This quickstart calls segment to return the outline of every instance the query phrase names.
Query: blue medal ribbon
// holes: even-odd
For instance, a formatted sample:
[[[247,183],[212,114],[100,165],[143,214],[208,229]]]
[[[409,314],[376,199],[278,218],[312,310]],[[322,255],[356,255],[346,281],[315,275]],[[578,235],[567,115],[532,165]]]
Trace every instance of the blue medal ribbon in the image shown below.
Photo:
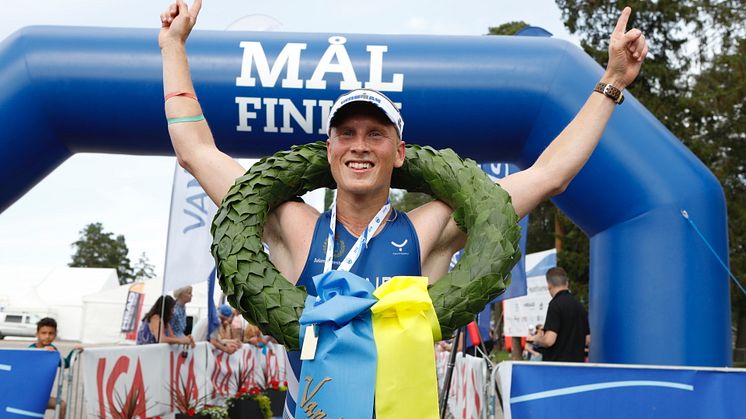
[[[303,361],[300,378],[295,417],[300,418],[328,417],[333,418],[371,418],[373,413],[376,376],[376,351],[373,338],[370,307],[378,301],[373,295],[374,287],[369,281],[354,274],[343,271],[330,271],[313,277],[319,297],[308,296],[300,321],[301,327],[300,339],[303,343],[306,326],[314,325],[317,330],[318,340],[314,359]]]

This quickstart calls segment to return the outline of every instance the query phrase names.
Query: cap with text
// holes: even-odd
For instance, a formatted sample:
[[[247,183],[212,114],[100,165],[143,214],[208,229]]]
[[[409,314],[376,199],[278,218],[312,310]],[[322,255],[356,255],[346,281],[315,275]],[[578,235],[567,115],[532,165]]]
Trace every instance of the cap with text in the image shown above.
[[[366,102],[376,105],[392,123],[396,128],[400,138],[402,138],[404,122],[402,116],[393,102],[385,95],[377,91],[370,89],[356,89],[343,94],[337,99],[331,108],[327,122],[328,133],[331,133],[332,122],[338,111],[348,104],[356,102]]]

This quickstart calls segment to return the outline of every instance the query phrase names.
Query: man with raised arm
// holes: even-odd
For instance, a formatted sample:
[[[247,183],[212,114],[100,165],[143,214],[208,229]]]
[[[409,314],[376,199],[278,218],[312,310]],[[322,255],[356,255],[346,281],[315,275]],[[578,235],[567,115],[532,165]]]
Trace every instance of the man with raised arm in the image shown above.
[[[388,200],[392,171],[404,163],[403,119],[389,99],[379,92],[361,89],[343,95],[333,104],[328,121],[327,155],[332,175],[337,184],[336,201],[332,211],[322,214],[304,203],[286,202],[271,212],[265,225],[263,239],[271,250],[271,260],[282,274],[293,283],[305,285],[311,295],[316,295],[311,277],[331,268],[324,263],[327,249],[333,254],[333,269],[345,268],[341,262],[352,248],[358,246],[365,230],[374,231],[361,255],[346,269],[369,280],[377,286],[394,275],[423,275],[435,282],[447,272],[451,256],[465,245],[466,236],[458,227],[452,217],[452,209],[440,200],[432,201],[406,214],[391,209]],[[625,30],[632,9],[625,7],[611,35],[608,66],[598,85],[575,117],[529,168],[499,180],[499,185],[509,193],[518,216],[523,217],[544,200],[562,192],[587,161],[599,140],[614,109],[622,100],[621,91],[635,79],[648,49],[639,29]],[[159,39],[163,60],[165,108],[171,138],[179,163],[196,178],[213,201],[219,205],[234,181],[246,171],[237,162],[217,148],[194,91],[187,60],[186,43],[201,8],[201,0],[195,0],[191,7],[179,0],[162,13]],[[334,231],[334,246],[328,249],[324,245],[329,229]],[[296,403],[289,399],[285,414],[292,418]],[[390,241],[402,245],[399,252],[392,252]],[[289,395],[295,395],[297,388],[289,379]]]

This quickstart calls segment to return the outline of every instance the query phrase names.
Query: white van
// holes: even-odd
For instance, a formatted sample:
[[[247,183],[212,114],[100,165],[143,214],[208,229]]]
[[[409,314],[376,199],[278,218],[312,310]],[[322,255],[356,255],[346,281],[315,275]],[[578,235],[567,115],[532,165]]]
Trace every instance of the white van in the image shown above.
[[[0,314],[0,339],[4,339],[7,336],[34,337],[36,336],[36,325],[39,320],[45,316],[44,314],[22,311],[2,311]]]

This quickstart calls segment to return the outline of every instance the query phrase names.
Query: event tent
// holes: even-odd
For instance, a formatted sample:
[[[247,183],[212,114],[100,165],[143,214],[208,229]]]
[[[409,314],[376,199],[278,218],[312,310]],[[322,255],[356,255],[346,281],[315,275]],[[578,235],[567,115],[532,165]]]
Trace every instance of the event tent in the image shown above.
[[[18,267],[0,267],[0,309],[7,312],[16,311],[32,312],[43,316],[50,315],[58,321],[58,338],[65,340],[80,340],[84,329],[83,296],[119,287],[118,277],[115,269],[107,268],[83,268],[61,267],[54,268]]]
[[[83,298],[83,308],[84,314],[83,332],[80,339],[83,344],[125,343],[124,337],[120,331],[126,301],[131,284],[128,284],[88,295]],[[193,317],[195,322],[201,318],[207,316],[207,281],[192,285],[193,293],[192,301],[186,305],[187,315]],[[163,283],[162,278],[154,278],[143,281],[145,298],[140,319],[155,302],[157,298],[161,295]],[[220,295],[219,289],[215,294]]]

